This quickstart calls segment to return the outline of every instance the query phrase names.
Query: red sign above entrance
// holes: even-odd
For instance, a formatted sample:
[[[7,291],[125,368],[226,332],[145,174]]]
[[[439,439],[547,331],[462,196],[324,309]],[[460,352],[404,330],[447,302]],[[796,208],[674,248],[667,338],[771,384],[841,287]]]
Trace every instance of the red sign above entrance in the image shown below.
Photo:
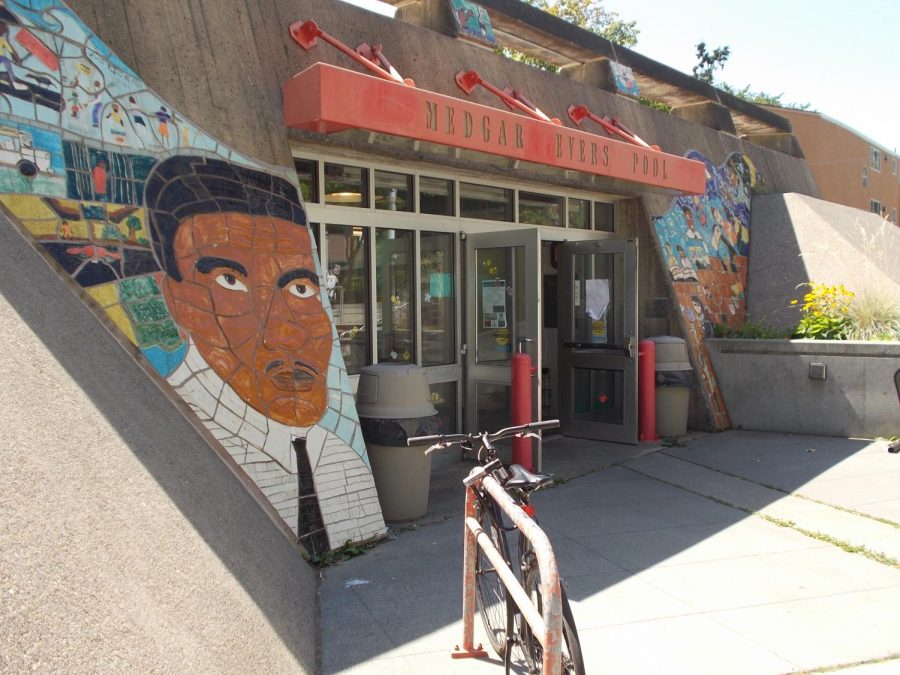
[[[292,78],[284,86],[285,121],[288,127],[326,133],[355,128],[477,151],[669,189],[685,193],[702,194],[705,190],[705,168],[703,163],[599,136],[436,93],[410,87],[318,62]]]

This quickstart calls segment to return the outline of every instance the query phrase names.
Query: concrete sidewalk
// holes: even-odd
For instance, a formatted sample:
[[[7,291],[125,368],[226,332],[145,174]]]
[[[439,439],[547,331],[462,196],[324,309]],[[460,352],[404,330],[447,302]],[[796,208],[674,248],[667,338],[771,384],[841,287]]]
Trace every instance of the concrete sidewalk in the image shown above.
[[[900,605],[900,457],[886,453],[886,442],[743,432],[693,436],[677,447],[629,447],[558,438],[545,443],[545,468],[567,481],[536,496],[539,518],[552,540],[572,604],[589,673],[684,673],[775,674],[829,668],[866,675],[900,673],[900,640],[895,622]],[[497,659],[453,661],[448,653],[461,639],[462,477],[472,465],[454,461],[433,479],[429,515],[414,527],[392,528],[391,539],[360,557],[326,570],[322,590],[322,653],[324,673],[499,673],[503,664]],[[476,617],[476,640],[484,640],[480,620]]]

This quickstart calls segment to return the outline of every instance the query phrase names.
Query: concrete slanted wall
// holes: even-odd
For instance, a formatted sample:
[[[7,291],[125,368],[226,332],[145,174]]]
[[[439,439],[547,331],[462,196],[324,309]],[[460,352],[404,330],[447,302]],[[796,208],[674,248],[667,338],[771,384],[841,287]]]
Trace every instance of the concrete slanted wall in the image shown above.
[[[747,305],[750,321],[764,321],[778,328],[792,329],[798,323],[800,316],[796,307],[789,305],[792,298],[802,299],[804,292],[798,285],[811,282],[833,285],[842,284],[855,293],[858,300],[866,296],[900,302],[900,229],[875,214],[800,194],[799,193],[754,195],[751,206],[753,242],[749,263]]]
[[[183,414],[45,262],[5,216],[0,213],[0,374],[0,423],[3,459],[0,471],[0,671],[15,672],[169,671],[174,672],[317,672],[317,575],[262,510]]]

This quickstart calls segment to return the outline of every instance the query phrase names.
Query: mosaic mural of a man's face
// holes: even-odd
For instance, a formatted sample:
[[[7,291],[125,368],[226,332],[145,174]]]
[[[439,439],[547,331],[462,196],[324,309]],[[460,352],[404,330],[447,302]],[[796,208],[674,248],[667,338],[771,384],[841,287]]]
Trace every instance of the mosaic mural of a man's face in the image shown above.
[[[283,179],[221,161],[194,157],[173,157],[157,166],[146,182],[145,201],[151,220],[151,235],[160,265],[167,275],[161,289],[175,322],[189,333],[194,345],[213,369],[249,405],[270,419],[292,426],[309,426],[320,419],[327,405],[327,372],[332,346],[331,322],[321,302],[318,278],[304,212],[298,203],[295,188]]]
[[[84,294],[140,353],[201,421],[221,454],[238,465],[309,551],[320,553],[335,545],[382,536],[384,525],[346,369],[341,359],[325,289],[320,290],[315,248],[290,169],[264,166],[208,134],[159,96],[60,0],[11,0],[0,4],[0,207]]]

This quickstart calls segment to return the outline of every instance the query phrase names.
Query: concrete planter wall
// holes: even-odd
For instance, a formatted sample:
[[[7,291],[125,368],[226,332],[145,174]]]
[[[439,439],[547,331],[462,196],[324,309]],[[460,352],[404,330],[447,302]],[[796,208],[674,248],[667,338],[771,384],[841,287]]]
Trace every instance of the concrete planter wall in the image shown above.
[[[733,426],[742,429],[855,437],[873,437],[900,434],[900,403],[893,376],[900,368],[900,343],[793,340],[755,340],[730,338],[705,340]]]

